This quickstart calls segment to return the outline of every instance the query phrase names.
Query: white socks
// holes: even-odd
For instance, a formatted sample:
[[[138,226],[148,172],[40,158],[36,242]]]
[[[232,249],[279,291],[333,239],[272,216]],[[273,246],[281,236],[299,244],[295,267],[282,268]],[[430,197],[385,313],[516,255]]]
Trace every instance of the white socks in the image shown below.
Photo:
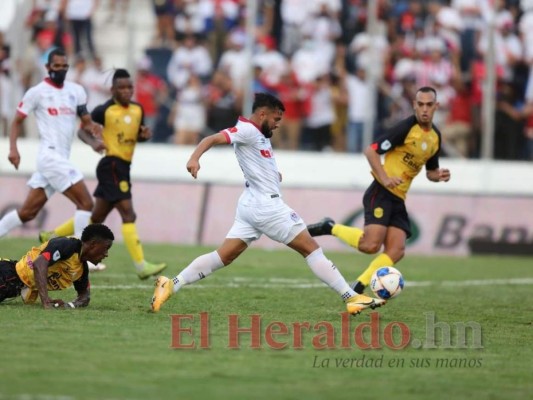
[[[345,301],[356,294],[346,281],[340,272],[333,263],[333,262],[326,258],[321,248],[319,248],[306,257],[307,263],[313,272],[320,280],[341,295],[342,299]]]
[[[194,260],[179,274],[172,279],[174,285],[173,289],[175,293],[183,286],[197,281],[206,277],[215,271],[223,267],[224,265],[217,251],[213,251],[213,252],[199,256]]]
[[[4,215],[0,222],[0,237],[5,236],[8,232],[17,227],[22,225],[24,223],[20,219],[17,210],[12,210]]]
[[[85,227],[89,225],[91,216],[91,211],[77,210],[76,211],[74,215],[74,233],[75,237],[80,238]]]

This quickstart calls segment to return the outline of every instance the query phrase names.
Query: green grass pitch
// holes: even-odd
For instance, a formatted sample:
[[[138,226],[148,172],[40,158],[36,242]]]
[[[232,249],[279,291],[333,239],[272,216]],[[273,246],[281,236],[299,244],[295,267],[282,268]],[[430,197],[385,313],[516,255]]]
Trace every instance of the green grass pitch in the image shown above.
[[[124,245],[117,243],[111,250],[107,270],[91,275],[92,301],[87,309],[43,311],[39,305],[24,306],[20,299],[0,304],[1,335],[0,399],[19,400],[230,399],[528,399],[533,395],[533,317],[533,259],[524,257],[420,257],[408,254],[397,266],[403,274],[407,284],[402,294],[382,308],[349,319],[347,330],[342,319],[343,305],[336,294],[318,281],[298,254],[290,251],[267,251],[251,248],[232,265],[195,284],[184,288],[167,302],[159,314],[148,312],[153,280],[141,281],[136,277]],[[166,276],[174,276],[196,256],[213,249],[164,245],[144,245],[148,260],[169,262]],[[342,253],[328,253],[347,279],[354,279],[371,258],[348,250]],[[239,328],[250,328],[253,318],[260,318],[259,333],[260,345],[255,347],[249,334],[239,335],[239,348],[230,348],[229,319],[239,317]],[[0,243],[0,256],[18,259],[34,241],[19,239],[3,239]],[[181,319],[178,347],[195,342],[196,349],[172,348],[173,328],[171,315],[190,315],[194,320]],[[208,348],[201,348],[200,312],[209,319],[207,334]],[[301,331],[301,348],[294,348],[295,325],[308,322],[311,329]],[[74,299],[75,291],[54,292],[53,298]],[[284,349],[274,349],[272,343],[284,344]],[[362,348],[373,343],[377,348]]]

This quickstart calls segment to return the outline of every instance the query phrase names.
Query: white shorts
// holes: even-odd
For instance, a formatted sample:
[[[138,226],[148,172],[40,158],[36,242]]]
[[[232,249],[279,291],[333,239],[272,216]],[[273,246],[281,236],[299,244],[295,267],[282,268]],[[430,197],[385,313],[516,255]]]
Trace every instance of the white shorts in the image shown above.
[[[56,192],[62,193],[75,183],[83,180],[83,175],[80,170],[76,167],[67,159],[55,152],[47,152],[39,155],[37,163],[37,170],[26,183],[32,188],[41,188],[45,190],[48,199]]]
[[[238,238],[248,244],[258,239],[264,234],[272,240],[285,244],[289,243],[300,233],[306,229],[306,225],[297,213],[284,203],[281,198],[276,198],[262,204],[244,205],[240,199],[238,204],[234,223],[227,235],[226,238]]]

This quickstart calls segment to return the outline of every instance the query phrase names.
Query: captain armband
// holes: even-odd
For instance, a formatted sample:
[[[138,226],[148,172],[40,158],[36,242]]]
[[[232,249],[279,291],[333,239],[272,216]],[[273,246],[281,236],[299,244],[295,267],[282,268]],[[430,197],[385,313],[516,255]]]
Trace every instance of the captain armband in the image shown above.
[[[78,105],[77,108],[77,114],[80,118],[87,114],[89,114],[86,103],[82,105]]]

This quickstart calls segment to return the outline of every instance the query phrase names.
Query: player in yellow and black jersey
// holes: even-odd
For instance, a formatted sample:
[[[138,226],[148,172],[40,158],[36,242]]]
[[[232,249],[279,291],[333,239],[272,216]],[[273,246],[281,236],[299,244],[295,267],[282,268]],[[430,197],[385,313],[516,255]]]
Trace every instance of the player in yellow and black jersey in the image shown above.
[[[433,182],[449,181],[451,175],[449,169],[439,168],[439,155],[441,144],[441,134],[432,122],[434,113],[438,106],[436,91],[431,87],[421,87],[417,92],[413,102],[414,114],[400,122],[365,150],[365,155],[370,165],[374,180],[365,193],[363,199],[365,224],[364,229],[337,224],[330,218],[325,218],[320,222],[307,226],[312,236],[331,234],[364,253],[375,254],[384,246],[383,252],[376,257],[354,283],[354,290],[361,294],[370,282],[373,272],[384,266],[392,266],[404,257],[406,239],[411,236],[409,217],[405,205],[405,200],[412,181],[425,165],[427,178]],[[384,163],[381,162],[381,155],[384,155]]]
[[[58,237],[31,249],[18,261],[5,259],[0,259],[0,302],[7,298],[11,298],[22,295],[24,303],[33,303],[39,297],[44,308],[61,307],[74,308],[88,306],[90,299],[89,271],[87,262],[98,263],[106,258],[114,240],[114,235],[107,226],[100,224],[92,224],[85,228],[80,239],[72,237]],[[67,303],[59,299],[54,300],[50,299],[48,292],[65,289],[74,286],[78,296],[75,300]]]
[[[92,212],[91,221],[95,223],[102,223],[114,208],[120,213],[122,220],[122,232],[124,240],[140,279],[145,279],[153,275],[158,275],[167,265],[163,263],[157,264],[147,262],[144,258],[144,252],[135,226],[136,216],[133,206],[131,190],[130,168],[136,144],[150,139],[152,135],[151,129],[144,125],[143,110],[142,106],[132,100],[133,94],[133,82],[128,72],[124,69],[117,69],[113,75],[111,91],[112,98],[105,103],[96,107],[91,114],[95,122],[100,123],[103,127],[102,140],[100,141],[80,130],[78,134],[83,141],[92,146],[94,150],[104,149],[105,155],[100,161],[96,170],[98,184],[94,192],[95,200],[95,206]],[[52,231],[45,234],[41,233],[40,237],[44,238],[48,235],[68,236],[72,234],[72,220],[69,220]]]

